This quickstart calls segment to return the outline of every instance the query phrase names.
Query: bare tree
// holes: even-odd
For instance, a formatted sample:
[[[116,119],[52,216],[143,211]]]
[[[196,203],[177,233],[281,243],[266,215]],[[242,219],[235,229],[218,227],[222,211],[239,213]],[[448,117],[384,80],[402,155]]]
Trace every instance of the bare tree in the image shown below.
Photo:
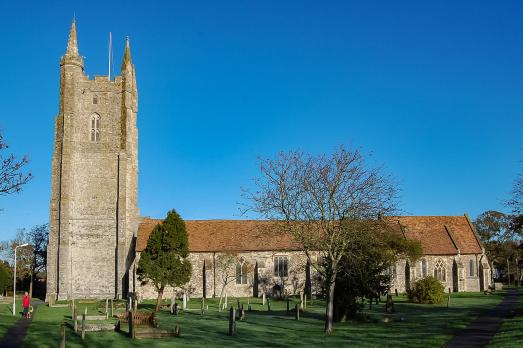
[[[340,270],[340,262],[351,242],[351,237],[358,233],[358,229],[368,230],[370,224],[363,221],[376,220],[380,215],[396,213],[396,189],[390,177],[384,174],[381,167],[369,167],[363,154],[358,150],[349,150],[341,147],[331,154],[315,156],[297,152],[281,153],[274,159],[260,159],[261,176],[255,179],[255,190],[244,190],[245,212],[253,212],[264,218],[277,222],[272,224],[274,233],[289,233],[303,249],[310,263],[323,278],[327,291],[327,303],[325,321],[325,333],[332,333],[333,315],[333,300],[336,276]],[[374,224],[372,229],[379,225]]]
[[[511,193],[512,197],[506,202],[508,206],[512,209],[512,213],[513,213],[511,229],[515,231],[519,231],[519,233],[523,233],[523,171],[521,171],[514,182],[514,185]]]
[[[220,296],[219,305],[219,310],[221,311],[223,297],[225,293],[226,287],[231,283],[236,280],[236,265],[238,261],[237,255],[232,253],[225,253],[217,256],[215,262],[215,266],[218,271],[219,275],[218,277],[221,284]]]
[[[246,281],[254,271],[254,265],[246,260],[239,261],[243,258],[239,258],[237,254],[233,253],[226,253],[217,255],[215,262],[216,269],[218,272],[218,277],[221,284],[220,298],[219,305],[219,310],[221,310],[222,305],[222,301],[225,294],[226,287],[231,283],[243,278]],[[238,274],[238,268],[240,266],[241,274]]]
[[[18,159],[12,154],[5,155],[5,151],[8,147],[1,133],[0,134],[0,195],[5,195],[13,193],[17,193],[22,190],[22,186],[32,179],[31,173],[25,173],[22,168],[29,162],[29,158],[25,155],[22,159]]]

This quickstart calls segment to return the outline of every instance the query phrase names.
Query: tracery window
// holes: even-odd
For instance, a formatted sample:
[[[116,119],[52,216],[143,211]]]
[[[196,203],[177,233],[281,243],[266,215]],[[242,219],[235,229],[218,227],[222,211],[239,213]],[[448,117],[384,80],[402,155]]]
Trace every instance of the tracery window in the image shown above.
[[[100,140],[100,117],[98,114],[94,114],[91,116],[90,123],[90,140],[94,142],[96,142]]]
[[[275,256],[274,259],[274,276],[281,277],[287,277],[288,275],[288,257],[286,256]]]
[[[247,265],[244,258],[242,256],[238,261],[236,265],[236,284],[247,284]]]
[[[439,258],[436,262],[434,269],[434,277],[443,282],[447,281],[446,280],[446,269],[444,264],[442,260],[440,259]]]
[[[469,275],[470,277],[474,277],[475,275],[475,271],[474,262],[473,260],[469,260]]]

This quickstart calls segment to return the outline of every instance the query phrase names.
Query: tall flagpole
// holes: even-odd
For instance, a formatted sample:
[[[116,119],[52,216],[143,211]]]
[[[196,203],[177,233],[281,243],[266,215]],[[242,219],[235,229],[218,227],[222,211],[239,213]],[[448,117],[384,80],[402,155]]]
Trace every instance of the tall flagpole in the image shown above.
[[[111,58],[112,40],[112,35],[110,31],[109,36],[109,43],[108,60],[108,72],[109,82],[111,79]]]

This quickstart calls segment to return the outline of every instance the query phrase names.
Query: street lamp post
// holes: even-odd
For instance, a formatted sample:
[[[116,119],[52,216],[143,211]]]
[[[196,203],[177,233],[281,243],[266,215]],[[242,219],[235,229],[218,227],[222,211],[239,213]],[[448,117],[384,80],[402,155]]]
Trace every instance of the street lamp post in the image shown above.
[[[13,275],[14,273],[13,282],[13,312],[12,310],[13,316],[14,316],[16,312],[16,308],[15,310],[16,304],[16,266],[17,258],[16,256],[17,252],[17,248],[22,247],[28,246],[30,244],[26,243],[25,244],[19,245],[15,247],[14,258],[14,270]]]

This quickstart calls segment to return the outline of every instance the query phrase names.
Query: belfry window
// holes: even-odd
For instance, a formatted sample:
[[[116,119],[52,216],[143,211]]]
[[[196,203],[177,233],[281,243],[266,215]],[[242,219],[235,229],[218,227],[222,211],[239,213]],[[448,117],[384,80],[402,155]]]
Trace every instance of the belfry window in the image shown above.
[[[446,271],[445,266],[442,260],[440,258],[436,263],[434,269],[434,277],[441,281],[441,282],[445,282],[446,280]]]
[[[98,98],[95,94],[93,97],[93,104],[98,104]]]
[[[247,265],[244,258],[242,256],[238,261],[236,265],[236,284],[247,284]]]
[[[100,140],[100,116],[96,114],[95,114],[91,116],[90,123],[90,139],[92,142],[96,142]]]

